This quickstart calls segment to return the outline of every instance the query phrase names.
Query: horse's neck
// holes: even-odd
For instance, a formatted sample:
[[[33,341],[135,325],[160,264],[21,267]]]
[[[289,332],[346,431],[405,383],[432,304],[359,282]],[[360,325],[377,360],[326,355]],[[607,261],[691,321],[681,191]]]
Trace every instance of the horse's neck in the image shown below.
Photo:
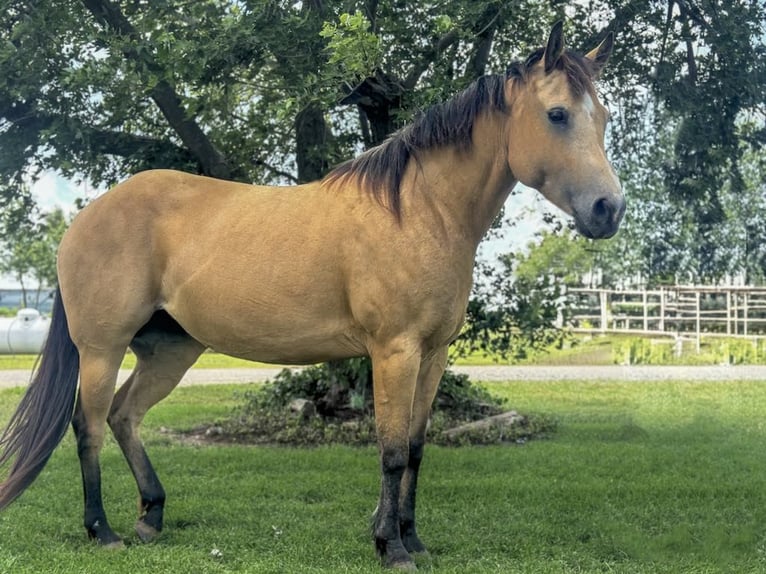
[[[431,210],[438,211],[438,216],[450,229],[452,237],[461,237],[473,243],[475,249],[499,213],[515,182],[506,157],[508,147],[502,132],[502,122],[494,116],[483,116],[477,120],[474,130],[474,142],[470,149],[463,151],[453,147],[431,150],[425,153],[414,162],[413,198]]]

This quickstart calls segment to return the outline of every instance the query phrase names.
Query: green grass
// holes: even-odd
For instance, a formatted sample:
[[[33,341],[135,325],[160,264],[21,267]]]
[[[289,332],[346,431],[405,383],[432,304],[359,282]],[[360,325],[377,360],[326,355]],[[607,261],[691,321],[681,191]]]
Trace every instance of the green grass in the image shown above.
[[[522,365],[551,365],[556,366],[581,365],[614,365],[616,357],[622,357],[625,346],[639,337],[623,335],[604,335],[606,336],[578,337],[576,345],[569,345],[564,348],[537,352],[518,363]],[[686,341],[684,345],[684,353],[680,358],[672,357],[664,363],[683,365],[710,365],[722,363],[726,359],[719,348],[728,341],[724,338],[703,338],[701,353],[697,354],[694,343]],[[210,351],[202,354],[193,368],[203,369],[274,367],[271,365],[239,359]],[[510,364],[500,358],[477,351],[465,357],[455,358],[455,364],[462,366],[477,366]],[[9,369],[32,369],[36,359],[36,355],[0,355],[0,370]],[[667,338],[656,339],[656,350],[666,349],[669,356],[672,340]],[[130,370],[135,364],[135,356],[128,352],[121,367]],[[741,347],[752,344],[748,341],[729,339],[728,344]]]
[[[558,433],[550,440],[531,442],[522,447],[428,448],[423,468],[419,502],[420,529],[434,556],[433,572],[458,573],[749,573],[766,572],[766,421],[766,388],[764,382],[700,383],[691,381],[639,383],[602,382],[496,383],[489,386],[521,411],[551,414],[560,421]],[[112,525],[127,536],[130,547],[120,552],[103,551],[87,541],[81,523],[81,486],[72,437],[68,436],[36,483],[0,517],[0,572],[27,573],[48,572],[81,573],[379,572],[366,526],[379,485],[376,450],[369,448],[190,447],[174,444],[159,427],[186,428],[225,416],[243,386],[179,388],[147,416],[145,434],[149,451],[169,493],[165,532],[154,545],[139,545],[131,529],[135,516],[135,486],[116,446],[110,441],[103,454],[104,494]],[[6,420],[21,391],[0,391],[0,420]],[[221,559],[210,556],[214,547],[222,552]]]

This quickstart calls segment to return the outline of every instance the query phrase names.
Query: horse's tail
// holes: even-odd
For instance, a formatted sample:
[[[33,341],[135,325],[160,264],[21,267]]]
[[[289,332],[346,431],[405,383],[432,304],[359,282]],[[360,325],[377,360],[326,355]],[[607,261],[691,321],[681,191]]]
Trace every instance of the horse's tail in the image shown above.
[[[53,451],[65,435],[73,414],[79,373],[79,355],[69,333],[68,323],[59,288],[54,299],[50,328],[33,379],[0,439],[0,467],[15,457],[9,475],[0,486],[0,509],[5,508],[35,480],[49,459]]]

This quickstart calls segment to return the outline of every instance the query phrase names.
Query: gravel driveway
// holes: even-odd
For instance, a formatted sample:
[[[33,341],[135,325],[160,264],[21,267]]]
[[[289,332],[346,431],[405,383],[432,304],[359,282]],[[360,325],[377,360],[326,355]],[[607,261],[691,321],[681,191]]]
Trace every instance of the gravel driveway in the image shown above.
[[[607,379],[629,381],[689,380],[710,381],[743,380],[762,380],[766,383],[766,365],[748,366],[616,366],[511,366],[452,367],[455,372],[466,373],[474,380],[494,381],[513,380],[536,381],[581,380],[603,380]],[[272,378],[281,370],[278,368],[256,368],[252,369],[191,369],[182,380],[181,385],[255,382]],[[24,370],[0,370],[0,388],[4,388],[27,385],[31,373]],[[124,380],[130,371],[120,371],[120,381]]]

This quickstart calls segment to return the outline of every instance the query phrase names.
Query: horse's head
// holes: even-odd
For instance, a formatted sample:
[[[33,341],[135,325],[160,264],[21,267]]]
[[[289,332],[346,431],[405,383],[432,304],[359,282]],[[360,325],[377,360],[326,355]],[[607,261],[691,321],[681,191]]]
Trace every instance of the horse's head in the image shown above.
[[[592,81],[599,75],[612,50],[613,38],[611,32],[598,47],[583,57],[565,49],[561,22],[553,26],[546,48],[534,53],[523,63],[510,66],[506,86],[506,96],[510,117],[508,126],[509,150],[508,162],[515,178],[530,187],[536,188],[550,201],[574,218],[577,229],[588,238],[608,238],[616,233],[625,210],[625,202],[620,182],[606,156],[604,145],[604,135],[609,113],[597,98]]]

